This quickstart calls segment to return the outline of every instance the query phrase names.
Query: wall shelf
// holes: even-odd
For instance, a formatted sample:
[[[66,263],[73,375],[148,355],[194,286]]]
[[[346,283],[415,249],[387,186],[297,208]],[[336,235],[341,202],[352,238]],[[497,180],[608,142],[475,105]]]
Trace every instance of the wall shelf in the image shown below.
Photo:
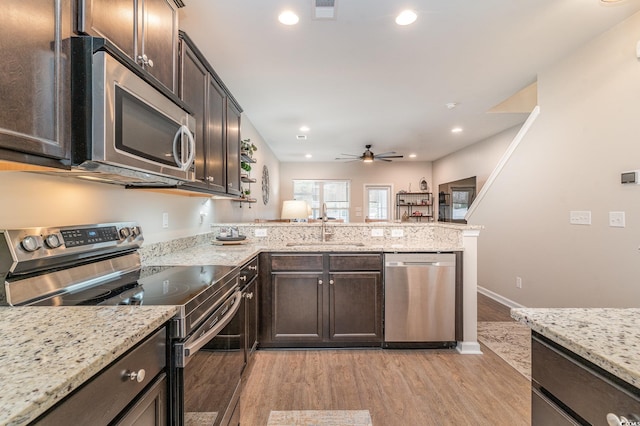
[[[400,219],[404,221],[408,221],[412,220],[419,221],[433,221],[433,198],[432,193],[428,192],[409,193],[405,192],[396,194],[396,219]]]

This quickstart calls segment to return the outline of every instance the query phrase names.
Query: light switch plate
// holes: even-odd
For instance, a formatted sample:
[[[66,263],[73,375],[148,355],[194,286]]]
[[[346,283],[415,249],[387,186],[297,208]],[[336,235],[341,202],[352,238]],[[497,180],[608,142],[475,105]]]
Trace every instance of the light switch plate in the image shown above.
[[[256,228],[254,233],[255,237],[266,237],[267,235],[267,229],[265,228]]]
[[[570,224],[579,225],[591,225],[591,211],[570,211]]]
[[[619,227],[624,228],[625,226],[625,212],[623,211],[610,211],[609,214],[609,226],[612,227]]]
[[[165,211],[162,215],[162,228],[168,228],[169,226],[169,214],[166,212]]]
[[[384,230],[380,228],[375,228],[371,229],[371,236],[374,237],[383,237],[384,235]]]

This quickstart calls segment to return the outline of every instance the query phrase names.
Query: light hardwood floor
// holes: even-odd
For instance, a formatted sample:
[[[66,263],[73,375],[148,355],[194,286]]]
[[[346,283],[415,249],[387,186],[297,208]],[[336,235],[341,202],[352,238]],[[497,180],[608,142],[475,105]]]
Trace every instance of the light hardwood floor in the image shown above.
[[[450,350],[347,350],[257,351],[243,390],[241,421],[242,426],[266,425],[270,410],[370,410],[373,426],[419,425],[528,425],[530,421],[530,382],[491,351],[483,347],[484,355],[460,355]],[[479,318],[505,318],[502,309],[492,310],[491,304],[479,297]]]

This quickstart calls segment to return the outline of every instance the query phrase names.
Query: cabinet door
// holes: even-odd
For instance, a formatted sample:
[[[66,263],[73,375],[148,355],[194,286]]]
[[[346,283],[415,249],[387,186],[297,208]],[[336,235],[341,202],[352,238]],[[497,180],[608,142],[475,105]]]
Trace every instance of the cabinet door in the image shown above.
[[[246,302],[246,322],[245,320],[246,328],[245,333],[247,341],[246,343],[247,357],[247,363],[248,365],[249,359],[256,347],[258,339],[258,285],[257,287],[258,280],[254,279],[252,283],[247,286],[245,294]]]
[[[227,187],[227,193],[234,195],[240,195],[240,127],[241,113],[227,98],[227,106],[226,110],[227,114],[226,124],[226,157],[227,165],[226,169]]]
[[[136,14],[136,3],[131,0],[80,0],[78,5],[79,9],[78,32],[107,39],[111,42],[118,48],[131,58],[135,58],[136,51],[135,46],[136,42],[135,38],[136,30],[135,26]]]
[[[323,317],[322,313],[323,299],[323,275],[319,273],[273,273],[271,282],[273,295],[271,308],[272,334],[272,341],[292,341],[299,342],[322,341],[322,323]]]
[[[162,426],[167,424],[167,408],[169,402],[167,396],[167,382],[166,375],[163,373],[150,388],[144,394],[140,396],[137,402],[125,413],[121,419],[114,423],[118,426]]]
[[[0,49],[2,56],[0,63],[0,147],[10,150],[2,153],[2,157],[18,161],[23,160],[15,152],[39,155],[55,159],[68,159],[70,152],[70,124],[69,97],[70,85],[68,40],[71,29],[71,6],[68,0],[59,0],[47,2],[32,0],[3,2],[0,17]],[[33,158],[33,163],[50,165],[46,159]]]
[[[225,192],[226,184],[225,161],[225,110],[226,96],[224,92],[211,75],[208,76],[207,107],[207,123],[206,160],[207,180],[211,190],[219,192]]]
[[[346,272],[344,273],[333,273],[329,275],[329,317],[330,339],[335,340],[346,340],[356,342],[382,342],[382,289],[381,274],[377,272],[358,272],[352,273]]]
[[[172,92],[176,92],[176,74],[177,54],[178,24],[177,9],[172,0],[144,0],[139,2],[139,9],[140,23],[138,27],[138,38],[136,60],[140,63],[140,55],[146,55],[149,63],[142,66]]]
[[[206,95],[208,87],[208,71],[185,40],[181,40],[180,49],[180,98],[191,107],[196,122],[195,139],[196,143],[195,170],[195,179],[199,182],[194,185],[207,188],[206,157],[206,148],[208,133],[208,127],[206,118],[207,112],[207,99]]]

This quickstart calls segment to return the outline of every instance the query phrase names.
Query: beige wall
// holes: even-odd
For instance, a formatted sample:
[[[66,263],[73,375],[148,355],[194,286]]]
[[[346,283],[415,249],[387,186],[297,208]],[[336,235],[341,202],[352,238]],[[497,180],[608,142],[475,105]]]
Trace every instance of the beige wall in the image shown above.
[[[635,46],[640,37],[640,13],[585,45],[557,64],[539,73],[538,82],[540,114],[469,219],[469,223],[485,225],[479,239],[479,285],[520,304],[531,307],[640,307],[640,185],[620,185],[620,172],[640,168],[640,144],[638,140],[638,115],[640,111],[640,64],[635,54]],[[569,213],[572,209],[592,211],[592,225],[569,225]],[[625,211],[626,228],[616,228],[608,226],[609,211]],[[522,278],[522,290],[515,287],[516,275]]]
[[[519,130],[519,126],[516,126],[472,145],[467,148],[455,152],[439,159],[433,162],[433,177],[436,187],[443,183],[454,181],[474,176],[476,176],[477,193],[482,187],[515,136]],[[523,121],[527,118],[523,115]]]
[[[432,191],[432,167],[431,162],[408,161],[400,162],[376,162],[369,164],[358,162],[337,162],[314,163],[310,162],[286,163],[281,163],[281,191],[282,199],[291,199],[293,195],[292,180],[297,179],[349,179],[351,183],[351,199],[350,222],[364,222],[366,211],[364,204],[364,184],[392,184],[394,194],[400,190],[419,191],[419,182],[423,177],[427,180],[429,191]],[[355,216],[358,207],[363,212],[360,216]]]
[[[256,198],[258,202],[252,204],[232,202],[225,200],[214,200],[214,222],[252,222],[257,218],[274,219],[280,216],[280,163],[262,137],[247,117],[242,115],[241,139],[249,139],[259,148],[253,155],[257,163],[252,164],[251,177],[257,179],[256,183],[250,185],[251,197]],[[270,192],[268,204],[263,204],[262,191],[262,172],[265,165],[268,169],[270,185]]]
[[[227,200],[211,200],[207,198],[162,194],[133,189],[126,189],[122,186],[96,183],[61,177],[55,177],[23,172],[0,172],[0,229],[39,226],[56,226],[132,220],[140,223],[144,230],[146,242],[150,243],[209,232],[210,224],[219,221],[236,221],[249,220],[255,215],[274,217],[279,201],[278,187],[279,183],[279,164],[272,152],[252,126],[248,118],[243,115],[241,132],[243,138],[249,137],[258,147],[256,169],[261,174],[263,162],[268,164],[273,188],[271,195],[272,200],[266,207],[262,203],[259,177],[258,183],[251,186],[260,201],[248,209],[244,204],[241,210],[238,204]],[[169,226],[166,230],[162,228],[162,212],[169,212]],[[201,218],[200,212],[207,214]]]

